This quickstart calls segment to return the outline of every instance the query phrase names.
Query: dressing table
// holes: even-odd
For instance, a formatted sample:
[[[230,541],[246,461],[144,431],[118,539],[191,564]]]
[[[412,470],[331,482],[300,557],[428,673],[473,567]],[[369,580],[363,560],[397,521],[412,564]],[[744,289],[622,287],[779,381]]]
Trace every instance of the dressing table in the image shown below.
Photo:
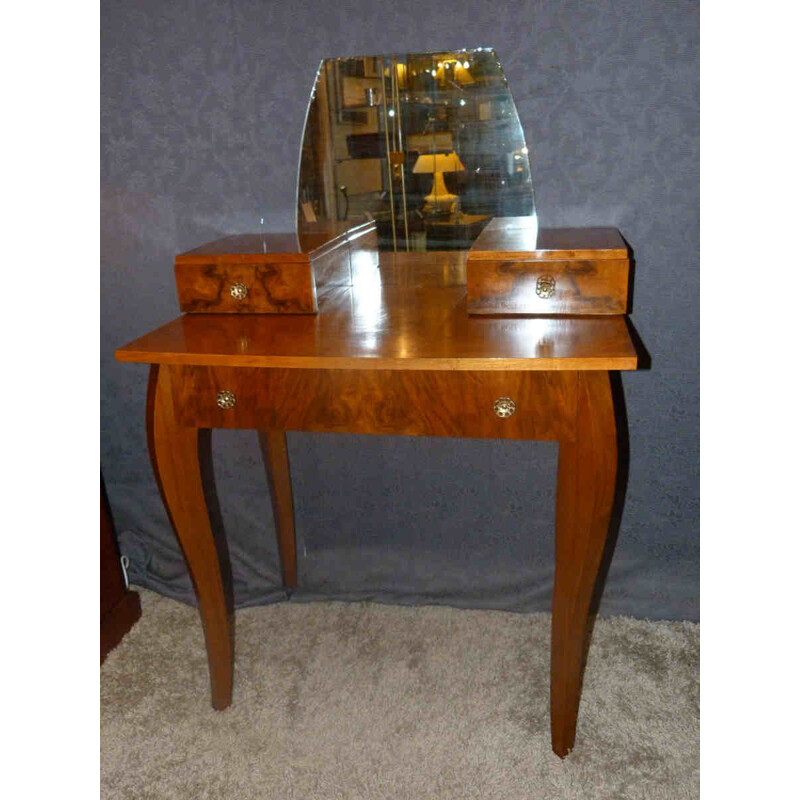
[[[177,260],[175,269],[194,265],[207,283],[200,313],[187,313],[116,351],[119,361],[151,364],[147,403],[148,441],[159,488],[192,577],[206,639],[213,707],[222,710],[232,702],[234,653],[231,578],[209,521],[203,478],[211,428],[256,429],[268,471],[285,588],[297,587],[297,565],[287,431],[335,432],[558,441],[555,568],[551,653],[551,731],[553,751],[564,758],[574,745],[584,659],[590,633],[592,605],[606,545],[617,474],[617,435],[610,372],[636,369],[637,357],[622,308],[592,301],[589,276],[620,265],[621,239],[576,230],[519,232],[519,225],[506,225],[505,247],[497,248],[498,219],[477,240],[458,250],[416,252],[363,246],[365,225],[358,222],[361,245],[339,246],[339,254],[347,263],[339,279],[318,281],[313,290],[315,308],[258,311],[257,305],[235,314],[230,299],[253,302],[253,287],[240,298],[248,269],[263,268],[255,253],[221,263],[213,246]],[[485,283],[486,265],[501,275],[513,274],[515,312],[493,312],[485,291],[471,314],[467,292],[472,267]],[[298,245],[292,259],[272,258],[291,274],[314,265],[316,256]],[[387,96],[400,97],[397,64],[392,64],[393,81],[376,81]],[[314,89],[317,98],[338,84],[332,80]],[[571,302],[589,303],[589,309],[570,314]],[[336,247],[314,242],[323,256]],[[402,219],[393,219],[398,237],[402,242]],[[535,316],[524,305],[542,301]],[[192,284],[182,272],[178,287]]]

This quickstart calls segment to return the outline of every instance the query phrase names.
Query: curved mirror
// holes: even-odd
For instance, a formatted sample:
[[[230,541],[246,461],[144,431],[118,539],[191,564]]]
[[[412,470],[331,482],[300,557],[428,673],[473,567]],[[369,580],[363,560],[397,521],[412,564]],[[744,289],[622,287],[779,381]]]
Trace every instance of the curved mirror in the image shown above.
[[[320,222],[376,220],[380,250],[466,250],[493,216],[530,216],[535,213],[528,150],[504,72],[492,48],[432,53],[327,59],[321,63],[311,95],[301,150],[298,189],[298,233],[313,230]]]

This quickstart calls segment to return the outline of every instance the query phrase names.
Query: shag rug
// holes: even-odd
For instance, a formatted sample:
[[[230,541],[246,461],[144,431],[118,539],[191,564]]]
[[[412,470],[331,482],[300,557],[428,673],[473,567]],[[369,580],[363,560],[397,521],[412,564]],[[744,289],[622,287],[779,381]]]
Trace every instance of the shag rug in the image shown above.
[[[691,623],[651,622],[622,618],[598,619],[586,669],[575,750],[563,761],[550,751],[548,706],[549,616],[431,607],[401,607],[364,603],[286,603],[237,611],[234,704],[224,712],[212,711],[203,637],[196,609],[141,589],[143,617],[101,667],[101,797],[113,800],[156,798],[322,800],[440,800],[542,798],[679,800],[699,797],[699,626]]]

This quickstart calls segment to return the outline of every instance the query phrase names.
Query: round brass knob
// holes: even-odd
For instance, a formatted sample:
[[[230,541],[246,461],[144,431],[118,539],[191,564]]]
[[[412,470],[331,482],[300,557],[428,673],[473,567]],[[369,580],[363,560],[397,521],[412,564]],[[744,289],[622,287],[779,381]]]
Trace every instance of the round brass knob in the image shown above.
[[[248,293],[248,289],[246,285],[238,282],[233,284],[230,289],[230,294],[235,300],[240,301],[244,301]]]
[[[493,408],[496,415],[501,418],[509,418],[516,412],[516,406],[514,401],[507,397],[500,397],[494,403]]]
[[[538,277],[536,284],[536,293],[540,298],[545,299],[552,297],[555,292],[556,284],[555,279],[549,275],[542,275]]]
[[[217,405],[222,409],[232,409],[236,403],[236,398],[234,392],[227,390],[222,390],[217,393],[216,400]]]

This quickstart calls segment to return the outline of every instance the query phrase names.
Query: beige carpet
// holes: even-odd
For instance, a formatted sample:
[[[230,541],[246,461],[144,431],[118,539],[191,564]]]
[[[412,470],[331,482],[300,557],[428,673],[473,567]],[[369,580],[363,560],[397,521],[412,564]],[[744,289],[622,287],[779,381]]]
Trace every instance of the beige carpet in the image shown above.
[[[429,607],[407,608],[373,604],[285,604],[237,611],[236,671],[233,706],[221,714],[211,709],[202,634],[196,610],[142,589],[143,617],[101,668],[101,797],[116,800],[156,798],[280,798],[284,800],[325,800],[515,798],[639,798],[671,800],[699,797],[699,626],[688,623],[651,623],[620,618],[598,621],[588,662],[575,751],[563,762],[550,751],[548,703],[549,616]]]

